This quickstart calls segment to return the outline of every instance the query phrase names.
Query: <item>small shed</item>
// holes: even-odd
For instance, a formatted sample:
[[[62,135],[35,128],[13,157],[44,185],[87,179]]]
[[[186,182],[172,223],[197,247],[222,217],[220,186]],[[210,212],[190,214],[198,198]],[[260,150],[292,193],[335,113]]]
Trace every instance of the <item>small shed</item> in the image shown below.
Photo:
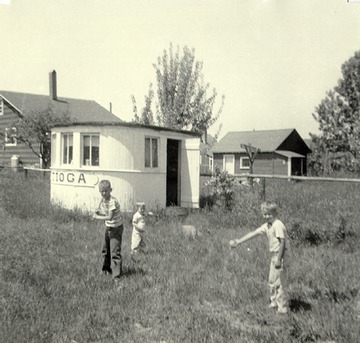
[[[97,186],[100,180],[107,179],[111,181],[114,196],[119,200],[123,210],[131,212],[134,208],[134,202],[143,201],[147,204],[147,208],[155,210],[170,206],[179,206],[189,208],[199,208],[199,155],[200,137],[196,133],[134,123],[116,122],[112,123],[84,122],[53,128],[51,135],[52,142],[51,171],[51,201],[67,208],[79,208],[84,211],[91,211],[98,205],[100,198]]]
[[[243,132],[228,132],[219,142],[214,145],[212,149],[214,164],[234,175],[249,173],[250,167],[250,161],[245,149],[241,145],[247,145],[259,150],[256,156],[253,166],[253,174],[259,174],[282,175],[290,176],[295,175],[307,175],[307,156],[311,151],[308,146],[295,129],[281,129],[279,130],[249,131]]]

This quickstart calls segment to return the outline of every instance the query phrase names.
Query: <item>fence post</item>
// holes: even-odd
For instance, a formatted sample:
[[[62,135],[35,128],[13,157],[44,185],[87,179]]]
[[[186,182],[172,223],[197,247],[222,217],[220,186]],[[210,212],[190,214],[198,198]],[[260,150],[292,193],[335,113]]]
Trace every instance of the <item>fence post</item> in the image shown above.
[[[266,178],[261,178],[261,187],[260,196],[261,200],[266,201]]]

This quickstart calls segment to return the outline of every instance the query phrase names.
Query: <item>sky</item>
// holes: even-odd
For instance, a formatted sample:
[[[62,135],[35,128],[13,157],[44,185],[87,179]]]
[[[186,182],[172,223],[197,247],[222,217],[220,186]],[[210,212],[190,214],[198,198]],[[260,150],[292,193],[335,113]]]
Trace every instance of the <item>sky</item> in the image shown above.
[[[58,96],[94,100],[109,110],[111,102],[113,113],[126,121],[131,121],[134,116],[131,95],[135,96],[139,107],[144,106],[144,98],[150,83],[156,84],[154,65],[169,45],[194,48],[196,59],[203,62],[204,80],[219,93],[215,109],[220,105],[221,95],[225,95],[225,104],[219,119],[208,132],[215,134],[221,125],[220,138],[230,131],[266,130],[295,128],[303,138],[308,138],[309,133],[318,133],[318,125],[312,115],[317,105],[336,84],[341,75],[341,65],[360,49],[360,3],[353,0],[151,0],[0,0],[1,63],[0,76],[0,90],[45,94],[49,93],[49,72],[56,69]]]

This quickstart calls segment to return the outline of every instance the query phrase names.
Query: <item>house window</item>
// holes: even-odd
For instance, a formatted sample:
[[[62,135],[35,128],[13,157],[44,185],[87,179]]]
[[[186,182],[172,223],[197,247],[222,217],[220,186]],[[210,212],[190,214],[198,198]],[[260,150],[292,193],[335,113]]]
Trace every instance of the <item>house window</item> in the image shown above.
[[[146,137],[145,140],[145,167],[150,168],[157,168],[158,166],[158,138],[150,138]]]
[[[250,161],[248,157],[240,157],[240,169],[250,169]]]
[[[16,128],[14,127],[12,128],[5,128],[5,146],[15,146],[17,145],[16,132]]]
[[[209,162],[208,166],[210,170],[213,170],[213,157],[209,156],[208,164]]]
[[[83,158],[83,160],[82,165],[89,166],[99,166],[99,135],[97,134],[87,134],[82,136]]]
[[[4,114],[4,107],[3,100],[4,99],[0,98],[0,116]]]
[[[71,164],[73,160],[73,134],[63,134],[62,137],[62,163],[65,164]]]

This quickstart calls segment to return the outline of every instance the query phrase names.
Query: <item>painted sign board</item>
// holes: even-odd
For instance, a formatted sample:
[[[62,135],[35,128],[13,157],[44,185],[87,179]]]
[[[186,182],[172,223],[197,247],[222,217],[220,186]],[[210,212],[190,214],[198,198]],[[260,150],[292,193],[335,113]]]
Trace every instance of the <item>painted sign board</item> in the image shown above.
[[[92,174],[83,172],[75,171],[52,171],[51,176],[51,184],[65,185],[83,187],[94,187],[98,184],[99,180],[98,176],[96,174]]]

